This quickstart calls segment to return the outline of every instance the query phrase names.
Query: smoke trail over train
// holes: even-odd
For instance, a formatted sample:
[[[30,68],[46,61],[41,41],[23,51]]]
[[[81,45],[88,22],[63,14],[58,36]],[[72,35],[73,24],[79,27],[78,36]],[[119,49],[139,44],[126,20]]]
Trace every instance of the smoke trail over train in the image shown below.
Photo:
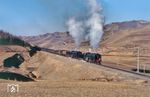
[[[90,40],[90,44],[92,48],[97,48],[101,39],[101,38],[103,34],[103,30],[104,18],[102,14],[102,8],[100,4],[98,4],[97,0],[86,0],[88,1],[87,6],[88,4],[88,12],[84,14],[86,15],[78,17],[73,17],[69,18],[69,20],[67,22],[68,30],[74,39],[77,47],[79,47],[82,41],[86,39],[86,40]]]

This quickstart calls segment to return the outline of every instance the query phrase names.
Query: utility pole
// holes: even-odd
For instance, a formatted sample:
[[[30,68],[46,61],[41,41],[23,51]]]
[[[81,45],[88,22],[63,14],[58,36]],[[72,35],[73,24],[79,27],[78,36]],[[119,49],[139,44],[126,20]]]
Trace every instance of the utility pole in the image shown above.
[[[145,63],[143,69],[144,73],[146,73],[146,69],[145,71],[146,67],[146,65]]]
[[[141,72],[140,71],[140,47],[137,47],[137,73]]]

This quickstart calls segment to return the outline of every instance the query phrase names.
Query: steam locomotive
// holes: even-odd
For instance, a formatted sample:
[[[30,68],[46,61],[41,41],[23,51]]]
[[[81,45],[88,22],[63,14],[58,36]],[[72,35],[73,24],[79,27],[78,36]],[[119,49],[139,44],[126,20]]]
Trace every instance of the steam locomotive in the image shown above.
[[[101,64],[102,60],[102,58],[101,54],[88,52],[87,53],[83,53],[79,51],[74,51],[60,50],[56,50],[44,48],[41,48],[41,51],[44,51],[59,55],[67,57],[69,57],[77,59],[83,60],[87,62],[99,64]]]
[[[102,59],[101,61],[101,55],[97,53],[90,53],[92,52],[83,53],[79,51],[67,51],[66,55],[69,57],[83,60],[87,62],[99,64],[101,64]]]

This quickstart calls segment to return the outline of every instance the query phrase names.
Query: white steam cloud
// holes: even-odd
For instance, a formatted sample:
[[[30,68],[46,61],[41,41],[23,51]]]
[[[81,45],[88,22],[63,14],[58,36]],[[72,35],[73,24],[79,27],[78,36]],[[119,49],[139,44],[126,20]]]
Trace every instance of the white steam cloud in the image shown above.
[[[102,8],[97,2],[97,0],[87,0],[88,2],[88,8],[89,10],[87,14],[86,13],[84,17],[72,17],[68,20],[67,24],[68,28],[68,30],[74,39],[77,47],[79,47],[82,41],[86,39],[90,40],[90,44],[92,48],[94,48],[98,47],[98,45],[100,41],[103,34],[103,27],[104,19],[102,13]]]
[[[84,27],[81,26],[83,26],[82,22],[80,22],[76,21],[74,17],[70,18],[70,19],[67,24],[68,24],[69,28],[68,29],[70,33],[75,40],[75,43],[77,47],[79,47],[83,38],[84,38],[84,32],[83,34],[84,30]]]

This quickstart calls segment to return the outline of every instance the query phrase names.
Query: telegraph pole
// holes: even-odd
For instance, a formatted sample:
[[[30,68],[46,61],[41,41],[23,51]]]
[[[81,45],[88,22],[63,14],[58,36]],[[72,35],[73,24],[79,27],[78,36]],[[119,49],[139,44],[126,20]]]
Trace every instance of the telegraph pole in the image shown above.
[[[146,73],[146,65],[145,63],[143,69],[144,73]]]
[[[141,72],[140,71],[140,47],[137,47],[137,73]]]

